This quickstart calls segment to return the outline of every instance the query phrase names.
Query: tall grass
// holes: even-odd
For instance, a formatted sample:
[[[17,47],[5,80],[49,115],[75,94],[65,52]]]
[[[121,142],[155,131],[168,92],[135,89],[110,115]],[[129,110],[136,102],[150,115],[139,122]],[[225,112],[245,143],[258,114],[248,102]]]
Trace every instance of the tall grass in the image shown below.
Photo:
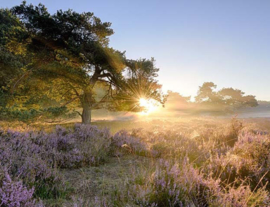
[[[0,206],[40,206],[44,205],[53,206],[168,206],[222,206],[226,207],[233,206],[245,207],[252,206],[270,206],[269,193],[270,187],[268,182],[270,178],[270,137],[268,131],[253,123],[249,123],[234,119],[229,122],[219,120],[215,121],[195,119],[184,122],[178,122],[155,120],[143,127],[128,131],[121,130],[112,135],[107,127],[102,129],[95,126],[77,124],[69,128],[58,126],[51,132],[47,132],[40,130],[4,130],[0,131]]]

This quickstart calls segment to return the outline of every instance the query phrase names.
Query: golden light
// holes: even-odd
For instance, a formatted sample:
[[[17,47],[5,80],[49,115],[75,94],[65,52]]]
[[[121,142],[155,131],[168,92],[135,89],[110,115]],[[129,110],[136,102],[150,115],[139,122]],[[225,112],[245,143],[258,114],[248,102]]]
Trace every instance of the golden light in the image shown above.
[[[139,103],[140,107],[143,107],[144,109],[145,110],[140,113],[142,115],[147,115],[155,111],[159,108],[159,104],[156,100],[152,99],[148,99],[148,100],[144,98],[140,98]]]

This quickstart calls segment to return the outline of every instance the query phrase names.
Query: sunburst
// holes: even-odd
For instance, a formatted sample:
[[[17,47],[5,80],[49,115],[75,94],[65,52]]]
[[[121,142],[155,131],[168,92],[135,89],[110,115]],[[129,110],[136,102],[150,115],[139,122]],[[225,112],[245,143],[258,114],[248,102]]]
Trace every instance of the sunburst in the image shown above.
[[[159,104],[156,100],[152,99],[150,99],[140,98],[139,102],[140,106],[141,107],[145,109],[139,114],[143,115],[147,115],[155,111],[159,108]]]

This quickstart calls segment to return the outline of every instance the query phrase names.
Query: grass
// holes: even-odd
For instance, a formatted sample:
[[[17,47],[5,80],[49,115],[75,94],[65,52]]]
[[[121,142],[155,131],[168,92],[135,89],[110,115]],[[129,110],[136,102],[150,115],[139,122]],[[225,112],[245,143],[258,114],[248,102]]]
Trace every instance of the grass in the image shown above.
[[[88,156],[93,156],[97,159],[102,158],[98,163],[91,165],[84,161],[83,164],[69,165],[68,160],[63,163],[65,167],[56,169],[63,185],[64,192],[59,196],[50,198],[42,197],[44,206],[170,206],[244,206],[270,206],[269,195],[270,187],[268,181],[270,177],[269,171],[270,167],[270,134],[270,121],[266,119],[240,119],[195,118],[183,119],[176,119],[144,121],[114,121],[110,122],[102,121],[92,123],[101,130],[93,136],[103,136],[102,128],[106,127],[110,129],[111,137],[91,141],[92,138],[75,146]],[[22,126],[16,123],[12,126],[5,123],[1,127],[27,131],[32,128],[38,131],[45,130],[50,133],[54,133],[55,125]],[[67,135],[79,140],[74,130],[74,123],[61,125],[71,130],[63,133],[63,141]],[[84,133],[92,133],[90,129],[79,128]],[[72,142],[61,148],[68,150]],[[128,132],[116,133],[124,129]],[[99,148],[106,145],[106,149]],[[66,150],[64,156],[69,155]],[[86,151],[91,149],[91,153]]]
[[[118,192],[125,191],[127,183],[129,183],[132,178],[132,175],[135,176],[134,172],[139,173],[145,165],[149,166],[149,162],[151,162],[151,159],[143,157],[131,155],[120,158],[110,158],[107,163],[103,165],[98,167],[84,168],[73,170],[66,170],[62,171],[66,179],[73,187],[77,195],[81,198],[88,201],[94,205],[95,198],[97,197],[102,200],[111,200]],[[64,205],[68,206],[68,202]]]

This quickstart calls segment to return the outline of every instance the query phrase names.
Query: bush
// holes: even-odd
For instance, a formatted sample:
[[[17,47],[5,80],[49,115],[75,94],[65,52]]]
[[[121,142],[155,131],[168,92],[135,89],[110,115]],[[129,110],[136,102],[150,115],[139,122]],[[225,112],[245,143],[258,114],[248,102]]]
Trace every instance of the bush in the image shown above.
[[[114,151],[113,150],[113,154],[118,156],[124,153],[132,153],[142,155],[146,155],[148,152],[146,145],[141,141],[139,137],[135,137],[131,135],[131,134],[124,130],[122,130],[118,132],[112,137],[112,142],[111,146]]]
[[[244,133],[238,137],[238,140],[233,147],[224,155],[212,157],[210,165],[208,165],[210,171],[214,172],[213,176],[219,178],[226,183],[230,183],[234,182],[236,184],[242,180],[247,180],[252,190],[259,186],[263,186],[267,184],[267,189],[270,189],[268,182],[270,178],[270,174],[269,170],[270,166],[270,137],[267,135],[256,134],[248,133]]]
[[[224,187],[220,179],[213,179],[211,175],[207,175],[194,168],[185,160],[182,162],[173,164],[166,161],[161,160],[160,164],[156,168],[154,174],[150,174],[145,178],[145,182],[135,184],[134,188],[130,188],[132,199],[140,206],[152,206],[161,207],[166,206],[170,207],[187,206],[221,206],[228,207],[232,206],[237,207],[241,207],[256,206],[265,207],[270,205],[269,193],[263,187],[253,191],[250,188],[243,180],[238,187],[233,184]]]
[[[0,131],[0,154],[1,166],[5,166],[10,176],[14,178],[17,177],[23,180],[26,186],[30,188],[35,187],[34,196],[44,199],[53,198],[57,198],[65,196],[65,192],[66,188],[58,171],[59,168],[69,168],[69,169],[92,165],[97,165],[104,162],[110,151],[111,137],[108,129],[101,130],[94,126],[86,125],[75,125],[74,131],[68,130],[62,127],[57,126],[55,131],[51,133],[46,133],[42,131],[38,132],[33,131],[25,132],[19,132],[10,130],[4,131]]]
[[[9,172],[5,172],[4,177],[2,173],[2,178],[0,178],[0,205],[4,207],[16,207],[23,206],[32,207],[37,206],[36,203],[35,199],[33,199],[34,188],[28,189],[23,185],[22,181],[13,181],[8,173]],[[43,204],[39,204],[40,207]]]
[[[135,185],[134,199],[138,205],[145,206],[154,206],[161,207],[166,206],[170,207],[187,206],[207,206],[209,198],[217,192],[219,191],[219,182],[211,179],[212,178],[207,179],[197,170],[192,167],[186,160],[180,164],[172,164],[167,161],[161,160],[159,165],[156,168],[154,174],[150,175],[144,183]],[[137,196],[137,192],[140,192]]]

